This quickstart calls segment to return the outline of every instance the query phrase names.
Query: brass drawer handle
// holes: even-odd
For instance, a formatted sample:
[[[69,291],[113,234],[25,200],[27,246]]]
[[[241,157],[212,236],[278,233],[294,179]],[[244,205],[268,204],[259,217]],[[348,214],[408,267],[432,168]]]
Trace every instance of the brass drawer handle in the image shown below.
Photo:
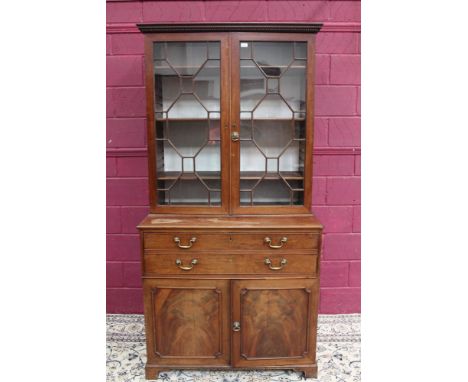
[[[240,137],[239,138],[239,133],[237,132],[232,132],[231,135],[231,139],[234,143],[235,142],[239,141]]]
[[[197,237],[193,237],[189,240],[189,244],[187,245],[181,245],[180,242],[180,238],[178,237],[174,237],[174,242],[177,244],[179,248],[184,249],[188,249],[192,247],[193,243],[195,243],[197,239],[195,238]]]
[[[234,323],[233,321],[232,330],[238,332],[236,331],[240,331],[240,322],[236,321]]]
[[[287,260],[284,258],[282,258],[280,262],[280,266],[273,266],[271,265],[272,263],[270,259],[268,258],[267,257],[264,261],[265,264],[268,265],[269,269],[274,270],[280,270],[287,264]]]
[[[176,259],[175,263],[181,270],[188,271],[192,269],[198,262],[198,260],[196,259],[192,259],[190,264],[192,265],[188,266],[184,266],[183,267],[182,262],[180,259]]]
[[[264,242],[268,244],[270,248],[277,249],[282,248],[283,246],[287,241],[288,240],[287,237],[282,237],[279,245],[272,245],[271,243],[272,241],[270,237],[265,237],[264,240]]]

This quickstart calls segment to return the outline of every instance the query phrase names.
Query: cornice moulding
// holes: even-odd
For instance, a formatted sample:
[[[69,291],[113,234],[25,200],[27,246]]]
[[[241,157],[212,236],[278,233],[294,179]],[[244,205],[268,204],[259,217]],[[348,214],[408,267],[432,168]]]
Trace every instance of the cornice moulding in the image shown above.
[[[360,33],[361,31],[361,24],[354,22],[325,22],[321,28],[319,32],[337,32]],[[122,34],[137,33],[141,33],[140,30],[136,24],[120,23],[112,23],[106,25],[106,30],[107,34]],[[273,31],[274,26],[280,24],[268,24],[272,26]],[[161,25],[179,25],[177,24],[158,24]],[[147,24],[137,24],[139,25],[149,25]],[[314,25],[320,25],[319,23]],[[153,25],[158,25],[156,24],[150,24]],[[190,30],[186,30],[187,32]]]

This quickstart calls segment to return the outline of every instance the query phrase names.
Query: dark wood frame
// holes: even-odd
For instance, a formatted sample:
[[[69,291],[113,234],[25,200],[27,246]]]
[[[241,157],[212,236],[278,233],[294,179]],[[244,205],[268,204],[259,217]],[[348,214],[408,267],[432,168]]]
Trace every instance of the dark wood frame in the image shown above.
[[[225,152],[229,152],[229,143],[227,131],[229,124],[229,56],[229,35],[226,33],[202,33],[192,34],[170,33],[153,33],[145,35],[145,61],[146,93],[147,105],[146,109],[147,119],[147,139],[148,151],[150,212],[177,214],[192,214],[196,213],[211,214],[228,214],[229,199],[230,195],[229,178],[229,162]],[[220,54],[220,73],[221,77],[220,82],[220,89],[221,95],[220,106],[221,118],[220,122],[221,178],[221,206],[202,206],[158,205],[156,191],[156,158],[155,135],[154,88],[153,53],[153,43],[159,41],[219,41],[221,45]]]
[[[322,24],[294,24],[231,23],[227,24],[138,24],[139,29],[145,33],[145,67],[147,110],[147,128],[150,213],[180,214],[306,214],[310,213],[312,189],[312,160],[314,112],[312,107],[314,99],[315,35],[320,29]],[[265,41],[307,41],[307,47],[306,144],[304,170],[304,204],[296,206],[281,205],[259,206],[240,206],[240,194],[239,190],[240,174],[239,142],[232,142],[230,138],[231,133],[240,130],[239,103],[239,42],[243,39]],[[154,99],[153,43],[158,41],[219,41],[221,45],[220,69],[221,103],[220,139],[221,159],[221,206],[169,205],[158,205],[156,191],[156,163]]]
[[[239,43],[244,40],[249,41],[294,41],[307,42],[307,59],[306,130],[306,152],[304,174],[304,205],[300,206],[277,205],[259,206],[240,206],[240,141],[235,142],[231,142],[231,189],[230,212],[233,214],[285,214],[310,213],[312,189],[312,166],[313,132],[314,111],[312,106],[314,94],[314,67],[315,63],[314,50],[315,35],[303,34],[281,33],[254,33],[231,33],[231,132],[236,131],[240,134],[240,92]]]

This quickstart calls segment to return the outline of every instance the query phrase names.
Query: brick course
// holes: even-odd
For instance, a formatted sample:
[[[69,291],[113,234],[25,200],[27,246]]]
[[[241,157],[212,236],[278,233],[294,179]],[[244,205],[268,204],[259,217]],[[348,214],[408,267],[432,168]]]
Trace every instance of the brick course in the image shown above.
[[[143,22],[163,22],[168,21],[177,22],[199,22],[204,21],[205,10],[203,1],[143,1]]]
[[[320,293],[320,301],[319,312],[323,314],[348,313],[353,313],[360,312],[360,307],[361,299],[360,288],[344,287],[339,288],[321,288]]]
[[[107,56],[106,77],[107,86],[144,86],[143,77],[143,61],[142,56]]]
[[[361,238],[359,233],[330,233],[324,236],[323,250],[324,248],[323,259],[326,260],[359,260],[360,258],[361,241],[360,240]]]
[[[330,84],[337,84],[346,85],[348,84],[359,85],[361,81],[360,74],[361,74],[360,67],[360,55],[331,55],[330,74]]]
[[[360,204],[361,200],[360,189],[360,177],[329,177],[327,180],[327,185],[326,198],[327,204],[332,205],[353,205]]]
[[[330,118],[329,121],[328,135],[329,145],[335,147],[360,147],[360,141],[361,137],[360,132],[360,118],[356,117],[347,118],[337,117],[335,118]]]
[[[106,136],[107,148],[133,148],[138,147],[142,148],[146,147],[146,118],[125,118],[111,119],[107,119]]]
[[[320,283],[321,287],[344,287],[348,286],[348,279],[349,267],[348,263],[335,261],[331,262],[327,261],[322,261],[321,266],[321,278]]]
[[[351,116],[356,115],[357,111],[356,112],[357,94],[356,87],[350,86],[336,86],[316,85],[315,106],[315,111],[317,116]]]
[[[329,18],[329,9],[327,1],[267,1],[268,11],[268,21],[274,22],[284,21],[282,22],[291,21],[321,21]]]
[[[108,205],[129,206],[147,206],[149,202],[148,189],[148,180],[145,178],[109,178],[107,181],[107,201]]]
[[[360,287],[361,283],[361,262],[350,262],[349,265],[349,286],[352,287]]]
[[[360,1],[291,1],[271,0],[249,1],[211,0],[207,1],[107,1],[107,19],[109,29],[106,38],[107,80],[107,126],[106,143],[109,150],[107,160],[107,207],[106,211],[107,231],[107,312],[112,313],[143,313],[138,232],[135,227],[148,211],[148,179],[146,154],[141,152],[146,146],[146,101],[144,83],[144,36],[136,31],[135,24],[141,22],[245,22],[249,21],[268,22],[324,22],[324,29],[317,36],[315,78],[315,122],[314,145],[317,149],[313,165],[313,210],[324,226],[320,313],[351,313],[360,311],[360,173],[360,32]]]
[[[267,1],[251,1],[247,2],[237,1],[211,1],[205,3],[205,18],[208,19],[228,22],[233,21],[266,21],[268,16],[267,11]]]
[[[145,87],[118,87],[116,88],[110,88],[111,94],[112,105],[110,109],[110,114],[108,117],[146,117],[146,106]]]
[[[332,1],[329,3],[330,7],[330,20],[337,21],[361,22],[360,1]]]
[[[115,34],[111,36],[111,48],[112,54],[117,55],[144,55],[144,38],[142,34]]]
[[[140,242],[137,234],[132,235],[126,234],[108,234],[107,237],[106,247],[107,255],[107,260],[112,261],[140,261],[139,246]]]

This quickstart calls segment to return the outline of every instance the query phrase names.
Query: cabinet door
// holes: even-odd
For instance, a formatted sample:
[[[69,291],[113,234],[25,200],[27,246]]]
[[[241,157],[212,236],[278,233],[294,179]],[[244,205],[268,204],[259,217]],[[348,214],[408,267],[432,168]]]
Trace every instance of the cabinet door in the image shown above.
[[[313,67],[314,37],[303,35],[273,34],[255,34],[239,33],[234,35],[231,43],[232,55],[232,81],[231,118],[233,122],[231,134],[231,148],[235,159],[232,165],[232,203],[234,213],[272,213],[272,209],[278,213],[307,212],[310,206],[311,186],[313,103]],[[238,138],[232,134],[238,134]]]
[[[229,280],[193,280],[171,279],[145,279],[144,284],[145,313],[147,340],[148,365],[179,365],[183,366],[200,365],[229,365]]]
[[[150,170],[150,198],[152,211],[159,212],[218,213],[228,211],[228,160],[221,159],[223,155],[229,155],[223,145],[223,127],[228,126],[229,110],[228,97],[228,42],[226,34],[168,34],[146,36],[146,48],[148,115],[148,139]]]
[[[232,325],[232,355],[233,365],[237,367],[272,366],[303,365],[315,365],[318,283],[317,279],[277,279],[275,280],[244,280],[232,281],[232,298],[233,304]]]

